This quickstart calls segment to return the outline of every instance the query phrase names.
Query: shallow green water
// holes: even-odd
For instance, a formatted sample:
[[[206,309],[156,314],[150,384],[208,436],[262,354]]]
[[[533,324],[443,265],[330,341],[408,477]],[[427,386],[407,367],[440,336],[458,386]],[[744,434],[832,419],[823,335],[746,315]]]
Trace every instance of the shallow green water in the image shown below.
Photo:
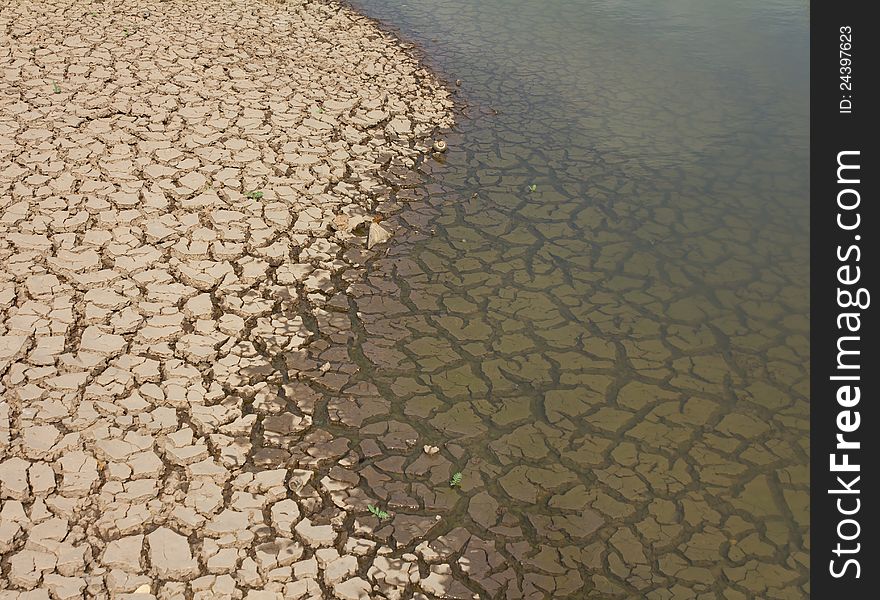
[[[349,350],[362,367],[358,379],[376,386],[391,413],[368,415],[358,434],[367,459],[358,467],[369,488],[393,510],[444,516],[431,536],[447,535],[461,597],[508,598],[801,598],[808,596],[809,265],[808,260],[808,8],[799,0],[750,1],[452,0],[361,0],[354,4],[424,49],[427,62],[450,81],[460,79],[459,98],[467,106],[441,164],[426,164],[428,185],[399,193],[407,208],[399,216],[411,234],[398,238],[387,258],[373,262],[370,283],[356,286],[358,339]],[[425,462],[422,443],[439,445],[441,461]],[[443,485],[453,471],[464,473],[460,490]],[[393,440],[419,438],[416,448]]]

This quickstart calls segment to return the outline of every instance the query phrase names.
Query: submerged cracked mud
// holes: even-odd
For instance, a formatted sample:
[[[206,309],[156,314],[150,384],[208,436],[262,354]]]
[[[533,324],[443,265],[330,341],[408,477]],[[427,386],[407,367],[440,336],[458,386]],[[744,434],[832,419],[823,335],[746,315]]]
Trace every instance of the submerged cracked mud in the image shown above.
[[[353,353],[362,369],[355,376],[375,384],[389,402],[388,417],[403,437],[419,435],[409,449],[382,442],[390,428],[367,422],[360,445],[376,453],[357,467],[370,489],[388,499],[389,511],[412,504],[445,517],[424,549],[426,560],[455,560],[454,577],[483,598],[658,599],[804,598],[809,596],[809,325],[806,187],[807,148],[805,68],[766,75],[763,60],[770,50],[781,61],[807,53],[804,6],[792,1],[748,2],[748,10],[712,2],[696,13],[684,2],[522,2],[511,12],[507,0],[422,0],[418,3],[372,0],[355,4],[423,45],[429,64],[461,80],[470,118],[460,119],[442,165],[399,217],[405,223],[388,255],[370,263],[369,285],[355,287],[362,326]],[[437,486],[448,471],[463,472],[462,483],[448,494]],[[439,448],[436,465],[423,459],[423,444]],[[743,78],[729,78],[733,64]],[[755,56],[742,52],[746,39]]]

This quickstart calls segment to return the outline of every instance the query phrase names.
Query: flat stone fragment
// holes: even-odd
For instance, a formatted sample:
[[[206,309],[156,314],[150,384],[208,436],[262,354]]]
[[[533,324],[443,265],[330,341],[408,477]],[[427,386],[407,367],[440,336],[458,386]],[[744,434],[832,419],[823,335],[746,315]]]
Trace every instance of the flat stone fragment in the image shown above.
[[[139,573],[142,568],[141,556],[143,545],[144,535],[133,535],[121,538],[108,543],[102,559],[103,564],[111,568],[118,568],[133,573]]]
[[[26,349],[29,338],[27,336],[13,335],[0,335],[0,369],[4,369],[9,363],[22,357]]]
[[[355,574],[358,568],[358,562],[356,556],[348,555],[336,559],[328,563],[324,568],[324,580],[327,585],[332,585],[350,576]]]
[[[294,500],[286,499],[274,504],[271,509],[271,518],[273,526],[280,532],[287,533],[292,531],[292,527],[299,519],[300,515],[300,511],[299,507]]]
[[[295,531],[309,547],[316,548],[330,546],[335,542],[336,536],[332,525],[313,525],[310,519],[304,518],[294,527]]]
[[[367,581],[359,577],[355,577],[335,584],[333,587],[333,593],[336,598],[340,600],[370,600],[371,597],[372,587]]]
[[[14,457],[6,460],[0,463],[0,497],[18,500],[25,500],[29,497],[30,493],[27,473],[31,463],[20,458]]]
[[[198,563],[193,558],[189,543],[185,537],[165,527],[160,527],[148,535],[149,552],[150,564],[160,577],[167,579],[190,579],[198,574]]]
[[[123,336],[106,332],[96,326],[91,326],[86,328],[82,335],[80,343],[80,350],[108,355],[114,355],[122,351],[126,347],[126,342]]]
[[[444,599],[463,600],[473,597],[473,593],[461,583],[454,579],[451,568],[447,565],[431,565],[429,575],[421,580],[419,585],[424,591],[436,597]]]

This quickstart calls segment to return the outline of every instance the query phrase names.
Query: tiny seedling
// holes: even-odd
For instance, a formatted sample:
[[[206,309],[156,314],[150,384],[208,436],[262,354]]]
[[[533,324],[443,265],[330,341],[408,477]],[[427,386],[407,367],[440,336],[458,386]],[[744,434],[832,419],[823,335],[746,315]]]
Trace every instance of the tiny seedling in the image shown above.
[[[452,475],[449,483],[451,487],[460,487],[463,479],[463,475],[461,472],[457,472]]]
[[[53,81],[53,92],[57,94],[62,92],[61,88],[57,81]]]
[[[248,192],[246,195],[247,198],[254,200],[258,200],[263,198],[264,194],[262,191],[258,190],[253,190],[255,191]]]
[[[124,36],[125,37],[126,37],[130,36],[130,32],[126,29],[123,30]]]
[[[389,513],[373,505],[368,505],[368,510],[381,521],[389,518],[390,517]]]
[[[537,186],[536,184],[533,184],[529,185],[529,191],[533,193],[536,192],[537,188]]]

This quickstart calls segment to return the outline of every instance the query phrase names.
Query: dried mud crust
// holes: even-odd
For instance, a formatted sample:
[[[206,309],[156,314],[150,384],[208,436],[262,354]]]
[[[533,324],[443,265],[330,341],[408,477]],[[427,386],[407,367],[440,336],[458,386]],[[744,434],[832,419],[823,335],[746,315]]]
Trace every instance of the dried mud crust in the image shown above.
[[[0,6],[0,510],[0,599],[196,598],[403,598],[457,589],[447,567],[419,568],[415,555],[387,546],[372,530],[381,528],[352,468],[361,458],[348,439],[325,426],[340,411],[367,411],[380,399],[365,385],[340,394],[355,369],[344,350],[353,337],[347,290],[371,255],[365,233],[381,200],[409,181],[431,133],[452,123],[449,95],[428,72],[371,22],[330,1],[22,1]],[[421,531],[421,525],[395,514],[396,527]]]

